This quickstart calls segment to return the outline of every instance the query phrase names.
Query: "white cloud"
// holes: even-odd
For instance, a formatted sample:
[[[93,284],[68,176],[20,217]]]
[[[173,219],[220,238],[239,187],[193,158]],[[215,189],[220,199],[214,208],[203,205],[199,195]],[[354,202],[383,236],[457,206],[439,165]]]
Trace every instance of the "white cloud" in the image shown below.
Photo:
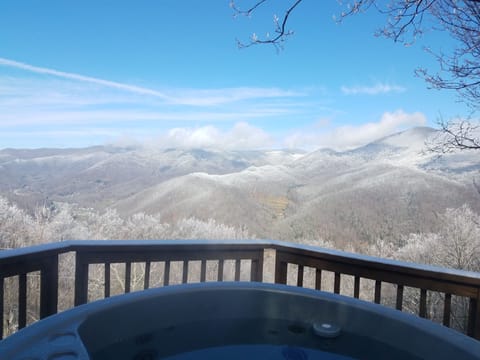
[[[213,126],[206,126],[195,128],[175,128],[170,130],[157,141],[157,145],[163,147],[201,148],[238,149],[250,149],[267,148],[273,145],[272,137],[260,128],[251,125],[245,122],[238,122],[230,129],[225,131]]]
[[[400,93],[406,91],[406,88],[398,85],[387,84],[381,83],[377,83],[371,86],[342,86],[341,89],[342,93],[346,95],[374,95],[385,94],[394,92],[395,93]]]
[[[365,145],[381,138],[410,127],[419,126],[424,126],[427,120],[424,114],[419,112],[407,113],[402,110],[392,112],[388,112],[384,113],[378,122],[372,122],[359,125],[346,125],[337,127],[324,132],[315,133],[311,131],[303,131],[297,132],[289,136],[285,140],[285,146],[293,148],[330,148],[338,150],[350,149]]]

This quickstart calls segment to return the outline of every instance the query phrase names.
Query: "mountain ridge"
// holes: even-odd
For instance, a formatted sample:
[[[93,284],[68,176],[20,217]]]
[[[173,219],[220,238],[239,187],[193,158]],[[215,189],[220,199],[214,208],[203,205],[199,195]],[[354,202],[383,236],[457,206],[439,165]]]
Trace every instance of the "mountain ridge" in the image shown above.
[[[480,168],[480,161],[474,152],[450,154],[438,159],[436,155],[422,150],[422,146],[436,130],[424,127],[411,129],[384,137],[357,149],[342,151],[322,149],[307,153],[293,150],[226,151],[202,149],[159,149],[136,147],[94,147],[70,150],[39,150],[36,158],[34,150],[0,150],[0,194],[28,210],[39,204],[68,203],[99,210],[109,207],[116,209],[123,217],[139,213],[159,213],[167,221],[173,223],[185,218],[194,217],[203,220],[214,219],[219,222],[240,228],[246,227],[257,236],[288,240],[307,237],[358,242],[367,242],[379,237],[396,237],[402,233],[431,231],[435,226],[435,214],[442,212],[448,207],[457,207],[467,203],[476,211],[480,211],[478,199],[479,195],[472,183]]]

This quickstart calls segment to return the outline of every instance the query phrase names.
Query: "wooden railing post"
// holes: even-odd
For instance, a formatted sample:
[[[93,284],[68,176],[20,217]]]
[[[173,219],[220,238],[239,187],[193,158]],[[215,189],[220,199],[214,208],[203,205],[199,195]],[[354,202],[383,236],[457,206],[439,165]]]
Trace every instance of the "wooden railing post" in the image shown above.
[[[46,260],[44,267],[41,272],[40,297],[40,318],[44,318],[57,313],[58,297],[58,289],[59,285],[58,280],[58,254],[55,254]]]
[[[74,306],[78,306],[87,303],[88,297],[88,270],[89,266],[86,260],[84,255],[81,251],[77,250],[75,254],[76,258],[75,279],[75,287]]]

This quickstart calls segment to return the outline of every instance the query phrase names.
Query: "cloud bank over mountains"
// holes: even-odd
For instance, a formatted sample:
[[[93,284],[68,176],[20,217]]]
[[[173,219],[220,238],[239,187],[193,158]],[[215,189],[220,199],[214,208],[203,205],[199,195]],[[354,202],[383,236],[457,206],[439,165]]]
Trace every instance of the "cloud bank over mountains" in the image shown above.
[[[163,147],[180,148],[217,148],[231,150],[249,149],[270,148],[273,144],[273,140],[271,136],[263,130],[257,127],[251,125],[245,122],[238,122],[231,128],[224,131],[214,126],[206,126],[195,128],[174,128],[170,130],[157,141],[156,144]]]
[[[330,148],[336,150],[344,150],[353,148],[368,144],[368,143],[391,134],[411,127],[422,126],[426,125],[427,121],[425,115],[419,112],[413,113],[407,113],[402,110],[384,113],[379,121],[356,125],[343,125],[331,128],[325,131],[316,133],[308,132],[298,132],[288,136],[285,140],[286,147],[295,148],[303,148],[307,147],[314,148]]]
[[[427,121],[423,113],[407,113],[401,110],[391,113],[384,113],[379,121],[355,126],[336,126],[325,125],[325,129],[305,130],[283,136],[271,134],[259,127],[254,126],[246,122],[235,123],[231,128],[223,129],[212,125],[197,127],[179,127],[171,129],[157,137],[144,141],[138,139],[130,138],[132,144],[145,144],[162,148],[201,148],[235,150],[283,148],[311,150],[326,148],[337,150],[347,150],[362,146],[389,135],[412,127],[425,126]],[[122,138],[120,143],[124,144],[128,143],[128,138]]]

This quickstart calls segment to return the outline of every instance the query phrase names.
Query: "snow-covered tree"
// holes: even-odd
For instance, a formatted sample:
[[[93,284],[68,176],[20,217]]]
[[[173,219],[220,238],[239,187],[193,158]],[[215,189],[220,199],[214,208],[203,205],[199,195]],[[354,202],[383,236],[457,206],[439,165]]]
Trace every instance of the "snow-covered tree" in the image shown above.
[[[442,225],[438,233],[422,234],[411,234],[407,239],[405,245],[396,252],[395,256],[400,259],[413,262],[436,265],[470,271],[480,271],[480,216],[471,210],[468,205],[455,209],[448,209],[441,215]],[[467,328],[468,299],[459,297],[452,297],[452,327],[462,330]],[[443,296],[437,293],[429,292],[427,300],[427,316],[432,319],[441,321],[443,310]],[[419,305],[419,293],[407,288],[404,293],[405,298],[404,302],[406,309],[416,313]]]

